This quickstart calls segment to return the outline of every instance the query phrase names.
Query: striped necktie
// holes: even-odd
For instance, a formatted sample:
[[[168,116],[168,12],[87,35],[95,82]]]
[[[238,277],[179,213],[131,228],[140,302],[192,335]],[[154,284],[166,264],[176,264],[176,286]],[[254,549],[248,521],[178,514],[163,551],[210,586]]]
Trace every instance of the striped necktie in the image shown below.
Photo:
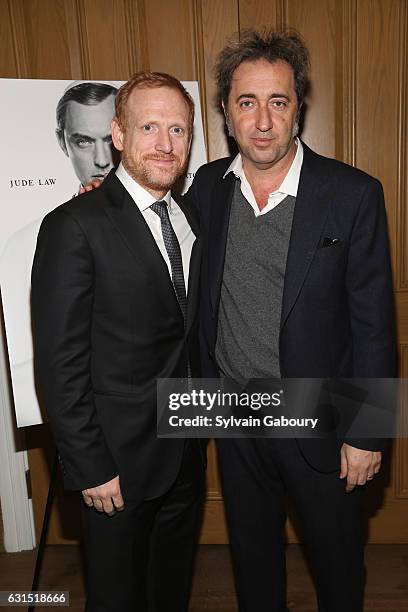
[[[187,306],[187,301],[184,277],[181,250],[177,237],[170,221],[167,203],[164,201],[158,201],[149,206],[159,217],[161,221],[161,226],[164,243],[170,261],[172,273],[172,280],[176,295],[183,315],[184,321],[186,320]]]

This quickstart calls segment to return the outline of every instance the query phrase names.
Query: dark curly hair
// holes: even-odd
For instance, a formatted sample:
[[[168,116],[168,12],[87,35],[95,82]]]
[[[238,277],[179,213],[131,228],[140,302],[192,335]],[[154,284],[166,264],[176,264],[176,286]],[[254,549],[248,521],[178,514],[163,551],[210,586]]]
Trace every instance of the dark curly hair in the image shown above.
[[[248,29],[235,34],[219,54],[215,68],[219,95],[226,108],[234,72],[242,62],[264,59],[273,64],[278,60],[286,61],[293,68],[298,107],[302,105],[307,85],[310,66],[310,59],[309,52],[299,33],[292,29],[281,30],[266,30],[262,32],[252,29]]]

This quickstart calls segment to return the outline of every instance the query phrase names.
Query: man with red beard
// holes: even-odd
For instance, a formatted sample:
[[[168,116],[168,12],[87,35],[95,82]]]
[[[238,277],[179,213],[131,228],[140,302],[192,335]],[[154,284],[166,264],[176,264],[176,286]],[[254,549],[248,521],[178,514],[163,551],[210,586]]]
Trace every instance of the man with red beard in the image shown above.
[[[56,438],[66,488],[82,491],[84,535],[87,564],[87,612],[125,612],[135,609],[145,612],[185,612],[188,607],[192,561],[203,491],[204,459],[198,440],[156,439],[156,379],[184,377],[196,371],[196,328],[198,261],[197,219],[170,188],[185,169],[190,147],[194,116],[194,103],[179,81],[163,73],[137,73],[119,90],[116,100],[116,115],[112,122],[112,142],[122,154],[122,163],[108,175],[101,188],[61,205],[44,218],[39,234],[32,276],[32,304],[35,359],[38,382]]]

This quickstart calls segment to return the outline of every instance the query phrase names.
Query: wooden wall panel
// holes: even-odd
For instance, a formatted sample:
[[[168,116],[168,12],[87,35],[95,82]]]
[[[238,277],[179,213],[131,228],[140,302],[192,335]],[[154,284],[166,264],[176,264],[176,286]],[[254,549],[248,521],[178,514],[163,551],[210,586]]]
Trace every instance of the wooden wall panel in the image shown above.
[[[77,0],[64,0],[64,6],[67,28],[67,39],[68,43],[71,77],[74,80],[82,80],[89,71],[89,57],[85,49],[85,44],[81,25],[81,6]]]
[[[396,293],[396,307],[398,327],[398,335],[400,343],[408,343],[408,291],[400,291]],[[407,202],[405,205],[407,206]]]
[[[222,496],[221,493],[221,485],[220,478],[218,470],[217,461],[217,456],[215,444],[214,440],[211,440],[208,446],[207,451],[208,462],[207,477],[207,499],[212,500],[220,500]]]
[[[65,13],[63,0],[13,0],[12,5],[19,34],[18,48],[23,50],[27,47],[27,74],[19,75],[33,78],[67,79],[71,77],[70,63]]]
[[[222,491],[220,477],[218,469],[217,455],[216,450],[215,443],[212,439],[208,446],[207,452],[208,462],[206,478],[207,484],[207,498],[203,519],[203,527],[201,532],[200,543],[226,543],[228,540],[226,532],[226,523],[223,503],[222,498]]]
[[[368,528],[368,537],[370,542],[381,543],[407,543],[408,539],[407,519],[408,513],[408,440],[405,436],[393,441],[391,453],[385,455],[382,468],[380,474],[367,490],[366,508],[369,519]],[[407,436],[408,426],[408,397],[400,397],[402,405],[399,416],[402,435]],[[401,343],[400,348],[400,378],[408,378],[408,343]],[[406,385],[402,388],[406,391]],[[404,311],[408,314],[408,309]]]
[[[395,479],[395,497],[398,499],[403,499],[407,500],[406,504],[407,517],[408,515],[408,384],[402,384],[402,390],[400,398],[400,427],[403,438],[397,440],[396,448],[394,469]],[[408,343],[403,343],[400,348],[401,377],[408,380]]]
[[[30,76],[29,54],[25,24],[24,6],[21,0],[16,0],[14,3],[12,0],[8,0],[8,13],[7,18],[9,19],[13,37],[14,55],[16,64],[17,72],[15,76],[21,78],[26,78]]]
[[[399,59],[399,89],[398,96],[399,108],[398,123],[397,127],[398,131],[398,181],[397,204],[397,231],[398,235],[397,244],[396,271],[397,289],[408,291],[408,63],[407,59],[408,55],[408,7],[406,4],[405,9],[400,16]]]
[[[240,30],[247,28],[257,28],[270,27],[279,28],[283,26],[286,20],[286,5],[285,0],[273,0],[266,2],[263,0],[238,0],[239,4],[239,22]]]
[[[400,21],[403,17],[403,3],[399,0],[360,0],[357,4],[357,68],[356,91],[356,134],[357,148],[356,162],[357,166],[380,179],[384,187],[388,217],[389,230],[393,255],[394,269],[396,269],[395,253],[398,189],[398,165],[399,161],[398,136],[399,101],[398,97],[400,38]]]
[[[398,0],[357,0],[357,107],[356,124],[358,148],[357,163],[359,167],[389,183],[395,176],[397,165],[395,128],[398,111],[399,45],[395,43],[399,40],[399,21],[402,16],[399,12],[403,4]],[[392,185],[388,185],[388,192],[393,193]]]
[[[194,80],[196,76],[194,28],[193,19],[193,3],[189,0],[174,0],[170,3],[166,0],[144,0],[145,25],[148,36],[148,54],[150,70],[168,72],[173,74],[181,80]]]
[[[356,0],[343,0],[336,3],[336,32],[335,36],[336,52],[336,71],[335,75],[336,91],[336,97],[335,102],[336,106],[335,119],[335,158],[355,166],[356,154],[355,122],[356,108],[355,94],[356,90],[356,76],[357,54],[356,44],[357,38],[356,13]]]
[[[17,76],[18,72],[18,67],[16,57],[16,50],[14,42],[13,32],[8,0],[0,0],[0,78],[12,78]]]
[[[129,26],[132,22],[133,14],[129,15],[127,11],[129,5],[123,0],[72,0],[71,2],[76,8],[77,19],[84,71],[83,78],[88,78],[106,80],[126,80],[136,70],[135,55],[131,39],[131,30]]]
[[[306,100],[306,110],[302,137],[310,146],[321,154],[333,157],[335,152],[336,98],[335,81],[336,69],[336,25],[335,21],[336,13],[336,0],[327,0],[323,2],[319,0],[287,0],[287,11],[286,16],[287,24],[299,31],[304,38],[311,54],[311,88]]]
[[[214,63],[217,55],[230,36],[239,29],[238,6],[236,0],[224,0],[220,3],[216,0],[202,0],[198,5],[201,11],[204,73],[206,89],[205,94],[205,101],[207,116],[207,141],[209,161],[229,155],[229,148],[224,126],[224,118],[217,103],[214,73]]]

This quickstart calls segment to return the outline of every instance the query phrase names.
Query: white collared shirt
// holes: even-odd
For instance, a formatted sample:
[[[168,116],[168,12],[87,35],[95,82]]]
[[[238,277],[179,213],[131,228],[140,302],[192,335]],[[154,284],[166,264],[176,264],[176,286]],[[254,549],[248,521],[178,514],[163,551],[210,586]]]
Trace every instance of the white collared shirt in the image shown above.
[[[171,278],[172,274],[170,260],[167,253],[164,242],[161,227],[161,222],[160,218],[150,207],[153,203],[157,201],[154,196],[138,184],[128,173],[121,162],[116,171],[116,175],[130,195],[142,214],[165,261]],[[189,266],[192,248],[193,244],[195,240],[195,236],[182,210],[171,196],[171,192],[169,190],[160,201],[165,201],[168,206],[170,220],[180,245],[183,265],[183,271],[187,294],[189,271]]]
[[[301,169],[303,161],[303,145],[297,137],[295,141],[297,148],[296,154],[290,167],[283,181],[278,189],[268,195],[268,204],[260,211],[251,187],[246,177],[243,167],[241,154],[237,155],[232,162],[223,176],[224,179],[231,171],[236,177],[240,179],[241,189],[242,193],[253,209],[256,216],[267,214],[289,195],[295,197],[297,196],[298,187]]]

